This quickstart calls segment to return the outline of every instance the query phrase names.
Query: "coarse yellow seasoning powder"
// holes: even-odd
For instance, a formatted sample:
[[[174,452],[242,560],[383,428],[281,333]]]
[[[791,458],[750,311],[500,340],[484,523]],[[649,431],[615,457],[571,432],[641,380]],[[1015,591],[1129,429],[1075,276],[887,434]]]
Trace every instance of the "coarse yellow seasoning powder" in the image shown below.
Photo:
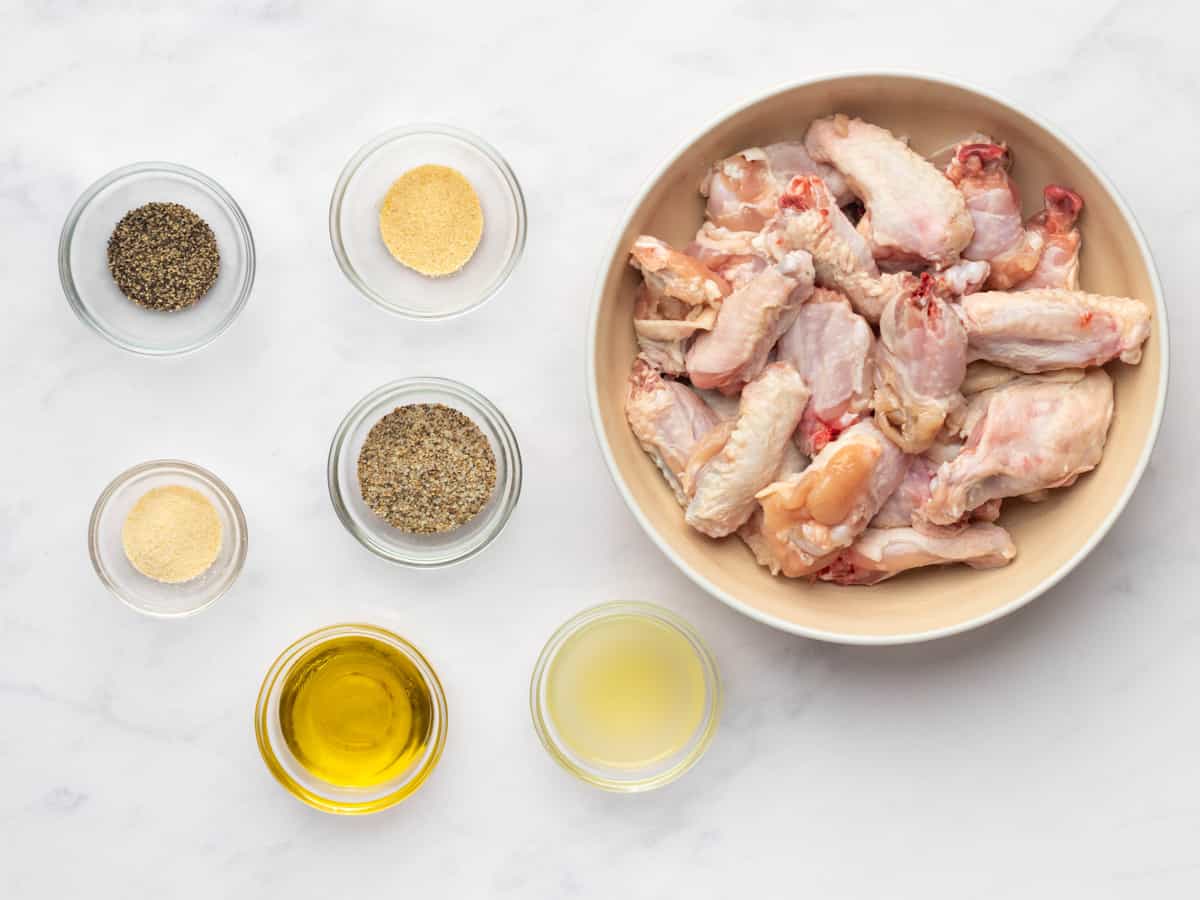
[[[220,550],[222,539],[222,524],[214,506],[203,494],[192,488],[179,485],[152,488],[138,500],[125,519],[122,530],[123,548],[130,563],[145,576],[164,583],[182,583],[201,575],[214,563]]]
[[[394,182],[383,199],[379,216],[381,236],[390,253],[397,261],[423,275],[434,277],[450,275],[463,267],[476,251],[482,235],[483,215],[479,199],[472,185],[462,173],[448,166],[429,164],[410,169]]]

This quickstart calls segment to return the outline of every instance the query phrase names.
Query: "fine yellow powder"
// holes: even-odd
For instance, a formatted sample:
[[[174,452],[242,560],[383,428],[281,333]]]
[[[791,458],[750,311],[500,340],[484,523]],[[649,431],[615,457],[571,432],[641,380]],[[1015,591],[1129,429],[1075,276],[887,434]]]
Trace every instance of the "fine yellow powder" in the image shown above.
[[[426,276],[437,277],[449,275],[461,269],[473,255],[480,241],[483,228],[483,216],[479,198],[469,181],[458,170],[445,166],[428,164],[409,170],[394,182],[383,199],[379,219],[381,236],[391,255],[402,264]]]
[[[149,578],[166,583],[186,582],[202,574],[213,564],[220,550],[222,537],[221,521],[212,503],[196,489],[178,485],[153,488],[140,498],[126,517],[122,530],[122,542],[126,556],[134,567]]]

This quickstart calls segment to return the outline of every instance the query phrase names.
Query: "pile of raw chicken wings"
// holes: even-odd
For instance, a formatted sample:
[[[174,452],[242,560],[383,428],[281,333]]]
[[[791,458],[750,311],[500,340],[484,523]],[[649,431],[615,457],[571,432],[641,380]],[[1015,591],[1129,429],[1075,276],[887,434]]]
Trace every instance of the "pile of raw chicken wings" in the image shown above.
[[[771,573],[851,584],[873,584],[909,569],[953,562],[981,568],[1007,565],[1017,551],[998,519],[1005,498],[1040,499],[1097,466],[1113,412],[1113,383],[1102,366],[1114,360],[1136,365],[1149,332],[1149,307],[1137,299],[1094,295],[1078,288],[1082,197],[1062,185],[1044,187],[1044,209],[1024,219],[1006,145],[977,134],[928,160],[886,129],[839,114],[812,122],[803,140],[748,149],[715,163],[700,186],[707,217],[691,243],[679,250],[652,236],[639,236],[629,252],[641,276],[633,320],[640,351],[627,382],[626,413],[633,432],[669,482],[691,527],[715,539],[737,534]]]

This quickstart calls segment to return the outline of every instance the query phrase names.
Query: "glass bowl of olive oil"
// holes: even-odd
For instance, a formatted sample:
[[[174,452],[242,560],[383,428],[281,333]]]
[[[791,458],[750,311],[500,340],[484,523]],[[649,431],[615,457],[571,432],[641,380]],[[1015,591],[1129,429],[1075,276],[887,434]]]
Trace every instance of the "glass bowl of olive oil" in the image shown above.
[[[721,701],[720,677],[712,654],[689,624],[668,610],[647,603],[607,603],[581,612],[552,634],[538,660],[532,677],[530,700],[535,729],[548,752],[562,767],[586,782],[610,791],[637,792],[658,788],[678,778],[698,762],[712,740],[719,720]]]
[[[289,792],[316,809],[337,814],[365,814],[388,808],[408,797],[424,783],[440,759],[447,732],[447,709],[443,689],[432,666],[413,645],[393,633],[371,625],[347,624],[326,627],[301,638],[284,650],[268,670],[259,693],[254,719],[258,747],[271,773]]]

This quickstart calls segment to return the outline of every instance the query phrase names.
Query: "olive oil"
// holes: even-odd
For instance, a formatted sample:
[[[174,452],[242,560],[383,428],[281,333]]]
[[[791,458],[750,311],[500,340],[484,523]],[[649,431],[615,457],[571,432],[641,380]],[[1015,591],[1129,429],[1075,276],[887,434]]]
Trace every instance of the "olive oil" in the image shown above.
[[[396,778],[421,759],[433,736],[434,705],[430,687],[409,658],[383,641],[356,635],[337,637],[313,647],[289,670],[280,693],[279,714],[283,738],[297,761],[315,777],[341,787],[374,787]]]
[[[564,746],[588,764],[628,770],[640,769],[667,759],[684,750],[700,728],[705,714],[706,690],[705,672],[696,648],[678,629],[647,615],[612,615],[590,622],[566,638],[550,662],[545,675],[547,715]]]

